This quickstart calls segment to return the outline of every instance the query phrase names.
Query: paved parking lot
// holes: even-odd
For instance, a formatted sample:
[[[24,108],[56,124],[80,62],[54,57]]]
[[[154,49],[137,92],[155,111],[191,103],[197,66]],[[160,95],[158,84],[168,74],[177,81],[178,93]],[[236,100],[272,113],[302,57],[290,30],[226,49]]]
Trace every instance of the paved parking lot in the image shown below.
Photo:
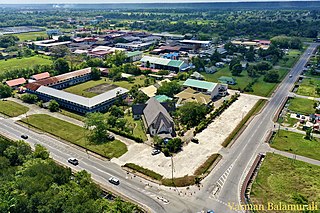
[[[195,136],[199,139],[199,144],[191,143],[183,147],[183,151],[180,152],[173,157],[174,167],[174,177],[182,177],[186,175],[192,175],[197,168],[211,155],[218,152],[222,148],[221,144],[252,108],[258,100],[259,97],[247,95],[243,95],[238,98],[240,99],[235,102],[218,118],[207,127],[208,128]],[[133,163],[156,172],[170,179],[172,170],[171,167],[171,159],[161,154],[153,156],[151,155],[152,147],[144,144],[133,144],[128,146],[128,152],[118,159],[111,160],[121,165],[128,163]]]

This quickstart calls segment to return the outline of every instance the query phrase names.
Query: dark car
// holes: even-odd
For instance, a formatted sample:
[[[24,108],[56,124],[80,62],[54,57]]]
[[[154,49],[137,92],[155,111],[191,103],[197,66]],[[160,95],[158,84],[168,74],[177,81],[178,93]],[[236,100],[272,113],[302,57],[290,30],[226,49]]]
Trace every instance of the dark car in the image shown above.
[[[78,160],[75,158],[70,158],[69,157],[68,162],[76,166],[77,165],[79,164]]]
[[[115,140],[115,137],[113,135],[109,135],[108,134],[107,139],[111,141]]]
[[[113,177],[110,177],[109,180],[109,182],[113,184],[118,185],[120,184],[120,182],[117,178]]]
[[[28,139],[28,135],[23,134],[22,136],[21,134],[21,138],[26,139]]]
[[[199,143],[199,140],[196,138],[192,138],[191,141],[197,144]]]

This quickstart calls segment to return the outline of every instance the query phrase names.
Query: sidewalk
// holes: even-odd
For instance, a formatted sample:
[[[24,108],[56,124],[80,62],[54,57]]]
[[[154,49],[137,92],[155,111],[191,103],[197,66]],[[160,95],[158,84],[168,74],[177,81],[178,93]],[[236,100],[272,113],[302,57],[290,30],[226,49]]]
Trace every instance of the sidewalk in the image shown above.
[[[308,163],[315,165],[320,166],[320,161],[309,158],[302,156],[291,153],[290,153],[283,151],[277,150],[275,149],[270,147],[270,152],[284,156],[290,158],[294,159]]]

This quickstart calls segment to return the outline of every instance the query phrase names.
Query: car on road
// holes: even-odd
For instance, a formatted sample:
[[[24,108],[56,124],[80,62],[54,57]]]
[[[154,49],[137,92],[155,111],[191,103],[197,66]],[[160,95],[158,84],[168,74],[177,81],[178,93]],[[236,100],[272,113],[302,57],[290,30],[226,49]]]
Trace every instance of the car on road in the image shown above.
[[[289,78],[292,78],[292,75],[289,75]]]
[[[114,177],[110,177],[109,180],[110,183],[117,185],[121,184],[120,183],[119,179],[118,179]]]
[[[152,150],[151,154],[153,155],[157,155],[157,154],[161,153],[161,151],[157,149],[153,149],[155,150]]]
[[[27,139],[28,139],[28,135],[24,134],[20,136],[22,137],[20,138]]]
[[[214,211],[212,210],[208,210],[207,213],[214,213]]]
[[[75,165],[75,166],[79,164],[78,160],[75,158],[68,158],[68,162],[71,164]]]

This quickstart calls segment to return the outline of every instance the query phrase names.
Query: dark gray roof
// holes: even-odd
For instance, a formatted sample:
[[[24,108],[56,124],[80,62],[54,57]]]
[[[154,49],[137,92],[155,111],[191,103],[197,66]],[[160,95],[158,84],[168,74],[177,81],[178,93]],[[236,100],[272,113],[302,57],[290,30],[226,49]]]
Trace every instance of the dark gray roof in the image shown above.
[[[143,113],[144,107],[145,109],[146,104],[134,104],[136,105],[132,105],[132,111],[133,115],[142,115]]]
[[[173,122],[173,120],[172,118],[166,109],[153,97],[151,97],[147,102],[147,106],[144,108],[143,113],[145,117],[147,125],[149,126],[154,122],[156,118],[162,114],[165,119],[169,122]]]
[[[147,104],[134,104],[136,105],[132,105],[132,111],[133,115],[142,115],[143,113],[143,111]],[[162,102],[164,103],[160,103],[169,113],[175,111],[176,109],[175,103],[171,102]]]

